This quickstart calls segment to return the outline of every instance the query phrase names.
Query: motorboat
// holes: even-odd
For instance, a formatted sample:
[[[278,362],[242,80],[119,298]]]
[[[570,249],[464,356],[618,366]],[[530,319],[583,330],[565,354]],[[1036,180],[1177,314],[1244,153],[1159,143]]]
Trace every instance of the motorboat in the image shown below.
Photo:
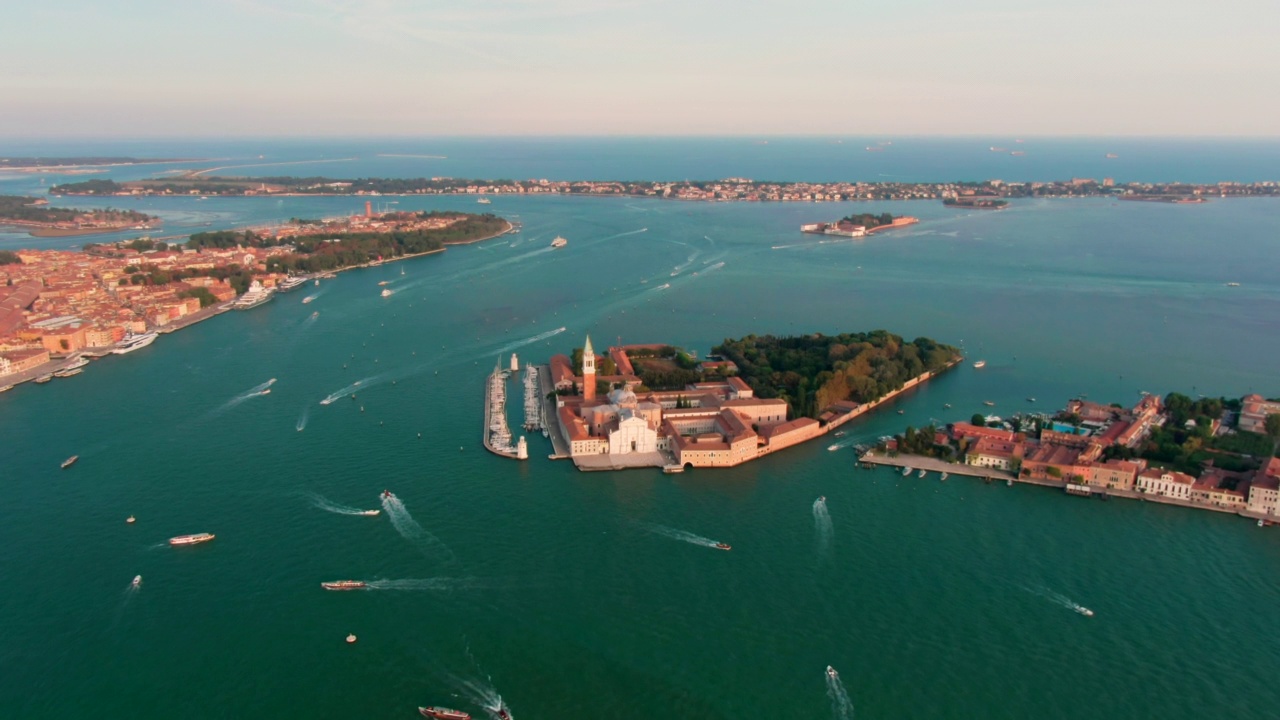
[[[845,435],[846,431],[841,430],[833,433],[833,437],[841,437]]]
[[[314,300],[316,296],[307,296],[303,298],[302,303],[304,304],[308,304]]]
[[[483,197],[478,199],[477,198],[477,203],[480,204],[484,204],[486,205],[491,204],[491,200],[487,198]]]
[[[1084,607],[1078,607],[1076,609],[1078,613],[1084,616],[1088,617],[1092,617],[1096,614],[1091,609]]]
[[[913,469],[908,466],[903,468],[902,474],[904,477],[910,475]]]
[[[940,475],[940,481],[944,481],[949,477],[949,473],[946,472],[946,471],[942,471]]]
[[[75,463],[78,459],[78,455],[72,455],[61,463],[61,468],[64,469]]]
[[[390,281],[388,281],[384,280],[377,283],[379,287],[380,286],[385,286],[390,284]]]
[[[923,469],[921,469],[918,473],[918,478],[922,478],[926,477],[927,473],[927,470]]]
[[[826,669],[827,676],[833,679],[838,679],[838,673],[833,667],[829,665]]]
[[[136,518],[132,515],[130,515],[126,520],[127,525],[128,524],[132,524],[136,523]]]
[[[380,294],[382,298],[383,297],[388,297],[392,295],[393,291],[389,289],[383,289]]]
[[[986,360],[979,360],[972,364],[975,369],[980,369],[986,366]]]
[[[713,546],[717,549],[724,550],[726,551],[731,550],[731,546],[729,544],[718,542]]]
[[[381,496],[384,499],[391,499],[395,496],[388,490],[384,490]]]
[[[819,502],[825,503],[827,501],[826,500],[825,496],[820,496],[818,499]]]
[[[368,587],[364,581],[346,580],[329,582],[321,582],[322,589],[333,591],[340,591],[364,589]]]
[[[840,449],[840,448],[839,444],[833,444],[828,447],[828,451],[836,451]]]
[[[197,544],[207,542],[215,539],[216,535],[208,533],[193,534],[177,536],[169,539],[169,544],[173,546],[179,546]]]
[[[142,575],[136,575],[131,584],[134,587],[140,586],[142,579]]]
[[[53,377],[64,378],[71,377],[83,373],[83,368],[75,367],[77,368],[68,368],[57,371],[53,373]]]
[[[53,374],[46,374],[35,378],[34,382],[38,384],[43,384],[48,382],[53,379]]]
[[[992,408],[996,404],[992,401],[986,400],[988,401],[983,401],[984,406],[991,406]]]
[[[434,718],[437,720],[471,720],[471,715],[463,711],[436,706],[432,707],[419,707],[418,710],[423,717]]]
[[[278,283],[276,286],[277,291],[286,292],[294,289],[306,283],[306,277],[298,277],[288,276]]]
[[[369,510],[360,511],[359,515],[364,516],[378,516],[381,511],[377,509],[373,509]]]
[[[561,248],[565,247],[568,243],[567,239],[561,236],[558,236],[552,240],[550,247],[555,248]]]

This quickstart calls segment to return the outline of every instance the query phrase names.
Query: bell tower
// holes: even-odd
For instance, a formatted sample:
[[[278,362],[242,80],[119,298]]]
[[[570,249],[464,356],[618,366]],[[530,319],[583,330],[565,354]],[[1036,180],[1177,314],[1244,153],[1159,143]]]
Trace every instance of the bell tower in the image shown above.
[[[583,351],[582,369],[583,375],[583,396],[585,400],[594,400],[596,391],[596,374],[595,355],[589,335],[587,335]]]

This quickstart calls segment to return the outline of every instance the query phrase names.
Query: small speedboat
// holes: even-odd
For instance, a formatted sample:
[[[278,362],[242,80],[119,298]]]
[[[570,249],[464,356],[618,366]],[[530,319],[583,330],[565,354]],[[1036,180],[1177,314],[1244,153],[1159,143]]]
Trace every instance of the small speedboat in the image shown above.
[[[344,580],[329,582],[322,582],[321,585],[325,590],[339,591],[363,589],[367,588],[367,584],[362,581]]]
[[[74,455],[64,460],[61,464],[61,468],[64,469],[75,463],[78,459],[78,455]]]
[[[833,667],[829,665],[826,669],[827,676],[833,679],[838,679],[838,673]]]
[[[376,509],[372,509],[370,510],[365,510],[360,512],[359,515],[366,516],[375,516],[379,515],[381,511]]]
[[[432,718],[439,720],[471,720],[471,715],[465,712],[458,710],[436,706],[431,707],[419,707],[418,710],[423,717]]]
[[[927,471],[928,470],[922,469],[921,469],[918,474],[918,478],[922,478],[926,477]]]
[[[837,444],[833,444],[828,447],[828,451],[837,451],[841,447]]]
[[[179,546],[197,544],[207,542],[215,539],[215,535],[208,533],[198,533],[187,535],[177,536],[169,539],[168,544],[175,546]]]
[[[394,497],[394,495],[388,490],[383,489],[385,490],[384,491],[381,496],[384,499],[390,499]]]
[[[841,437],[845,435],[846,431],[841,430],[833,433],[833,437]]]
[[[820,496],[818,499],[819,502],[824,503],[826,502],[826,500],[825,496]]]
[[[977,369],[985,368],[986,364],[985,360],[980,360],[973,363],[973,368]]]
[[[986,400],[988,401],[983,401],[984,406],[995,406],[995,403],[992,401]]]
[[[127,525],[128,524],[132,524],[136,522],[136,518],[134,516],[130,515],[126,520]]]
[[[948,473],[944,471],[944,472],[941,473],[940,478],[941,481],[945,481],[949,477]]]
[[[731,550],[731,546],[729,544],[718,542],[713,546],[717,549],[724,550],[726,551]]]
[[[1092,617],[1096,614],[1091,609],[1084,607],[1079,607],[1075,610],[1080,614],[1087,617]]]
[[[912,468],[908,466],[909,467],[904,467],[902,474],[904,477],[910,475],[913,469]]]
[[[142,575],[137,575],[132,581],[131,585],[134,587],[140,586],[142,579]]]

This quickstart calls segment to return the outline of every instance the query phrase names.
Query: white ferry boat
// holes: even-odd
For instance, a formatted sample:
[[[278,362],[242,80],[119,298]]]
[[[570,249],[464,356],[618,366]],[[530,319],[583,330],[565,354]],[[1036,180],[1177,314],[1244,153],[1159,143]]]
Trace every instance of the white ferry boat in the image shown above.
[[[561,248],[565,247],[568,243],[567,239],[560,236],[556,236],[551,243],[551,248]]]
[[[247,310],[258,306],[270,300],[274,293],[274,289],[266,288],[258,281],[254,280],[247,291],[233,304],[233,308],[239,310]]]
[[[115,354],[126,354],[150,345],[159,336],[154,331],[141,334],[131,334],[121,341],[116,348],[111,351]]]
[[[215,539],[215,535],[208,533],[198,533],[194,534],[177,536],[169,539],[169,544],[173,546],[178,546],[196,544],[210,541]]]

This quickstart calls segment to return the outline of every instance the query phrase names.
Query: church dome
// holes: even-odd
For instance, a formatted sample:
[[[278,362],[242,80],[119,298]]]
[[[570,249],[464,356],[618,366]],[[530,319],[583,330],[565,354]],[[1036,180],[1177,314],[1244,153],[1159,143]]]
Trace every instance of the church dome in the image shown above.
[[[614,390],[609,393],[608,397],[611,404],[620,406],[625,405],[635,405],[637,401],[636,395],[629,389],[625,387],[621,387]]]

